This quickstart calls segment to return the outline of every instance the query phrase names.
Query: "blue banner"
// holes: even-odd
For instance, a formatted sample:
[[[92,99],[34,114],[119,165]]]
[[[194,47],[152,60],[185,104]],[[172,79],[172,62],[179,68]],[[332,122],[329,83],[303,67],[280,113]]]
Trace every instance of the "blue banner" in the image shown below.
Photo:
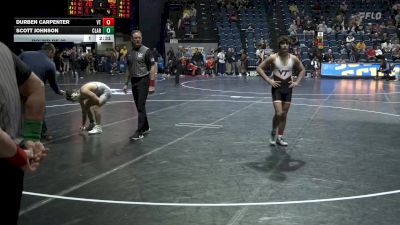
[[[352,63],[340,64],[322,63],[322,67],[321,72],[322,76],[348,77],[375,77],[380,65],[379,63]],[[393,76],[398,76],[400,72],[400,65],[395,65],[394,69],[390,75]],[[379,72],[378,76],[383,76],[383,73]]]

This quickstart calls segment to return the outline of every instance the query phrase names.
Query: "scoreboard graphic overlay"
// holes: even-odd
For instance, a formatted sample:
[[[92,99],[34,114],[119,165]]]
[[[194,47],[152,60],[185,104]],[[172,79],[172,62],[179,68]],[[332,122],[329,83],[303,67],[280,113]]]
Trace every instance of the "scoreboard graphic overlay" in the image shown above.
[[[109,17],[124,18],[130,18],[133,5],[131,4],[132,0],[68,0],[68,14],[72,16],[87,16],[100,15]]]
[[[14,42],[72,42],[76,43],[87,42],[114,42],[114,18],[15,18],[14,23]]]

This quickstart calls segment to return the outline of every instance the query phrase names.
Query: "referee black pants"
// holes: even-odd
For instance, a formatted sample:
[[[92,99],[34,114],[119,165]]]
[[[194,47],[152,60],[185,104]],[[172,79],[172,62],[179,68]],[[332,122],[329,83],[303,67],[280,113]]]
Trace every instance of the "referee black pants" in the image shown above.
[[[138,124],[137,131],[141,132],[145,131],[149,129],[149,126],[147,118],[146,108],[145,106],[149,90],[149,86],[150,80],[149,75],[142,77],[133,77],[131,78],[132,88],[132,92],[134,100],[138,113]]]
[[[0,178],[1,182],[0,189],[0,206],[2,209],[0,212],[0,223],[10,225],[17,225],[21,199],[23,187],[23,178],[24,174],[21,169],[13,165],[5,159],[0,159]]]

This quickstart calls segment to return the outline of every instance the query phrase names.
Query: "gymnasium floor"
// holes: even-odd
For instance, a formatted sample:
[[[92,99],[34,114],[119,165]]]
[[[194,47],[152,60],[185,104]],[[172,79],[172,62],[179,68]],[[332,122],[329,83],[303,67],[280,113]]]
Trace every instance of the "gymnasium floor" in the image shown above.
[[[71,76],[60,77],[59,82],[64,89],[76,87],[88,81],[102,81],[114,89],[114,95],[103,108],[103,134],[92,136],[79,132],[81,118],[80,107],[62,99],[46,87],[47,103],[46,113],[49,130],[55,139],[47,144],[51,152],[38,172],[25,176],[25,192],[22,203],[20,225],[133,225],[332,225],[400,225],[400,83],[391,81],[322,79],[306,79],[295,89],[293,102],[289,113],[285,134],[289,147],[269,146],[267,137],[270,131],[273,112],[270,95],[270,87],[257,77],[182,78],[182,86],[175,88],[173,78],[158,78],[156,93],[148,98],[147,107],[151,133],[141,141],[133,142],[128,140],[135,130],[137,119],[132,96],[121,93],[123,75],[95,74],[75,81]]]

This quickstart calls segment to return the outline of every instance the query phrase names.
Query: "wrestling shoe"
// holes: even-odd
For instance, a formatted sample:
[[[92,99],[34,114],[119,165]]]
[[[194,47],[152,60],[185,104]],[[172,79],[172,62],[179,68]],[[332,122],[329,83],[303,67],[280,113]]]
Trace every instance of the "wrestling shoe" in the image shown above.
[[[100,134],[102,133],[102,129],[100,125],[95,125],[93,129],[89,131],[88,132],[89,135]]]
[[[90,123],[88,127],[87,126],[86,131],[91,131],[96,125],[94,122],[92,123]]]
[[[278,137],[276,141],[277,144],[281,146],[288,146],[288,143],[283,140],[283,136],[282,135],[278,135]]]

